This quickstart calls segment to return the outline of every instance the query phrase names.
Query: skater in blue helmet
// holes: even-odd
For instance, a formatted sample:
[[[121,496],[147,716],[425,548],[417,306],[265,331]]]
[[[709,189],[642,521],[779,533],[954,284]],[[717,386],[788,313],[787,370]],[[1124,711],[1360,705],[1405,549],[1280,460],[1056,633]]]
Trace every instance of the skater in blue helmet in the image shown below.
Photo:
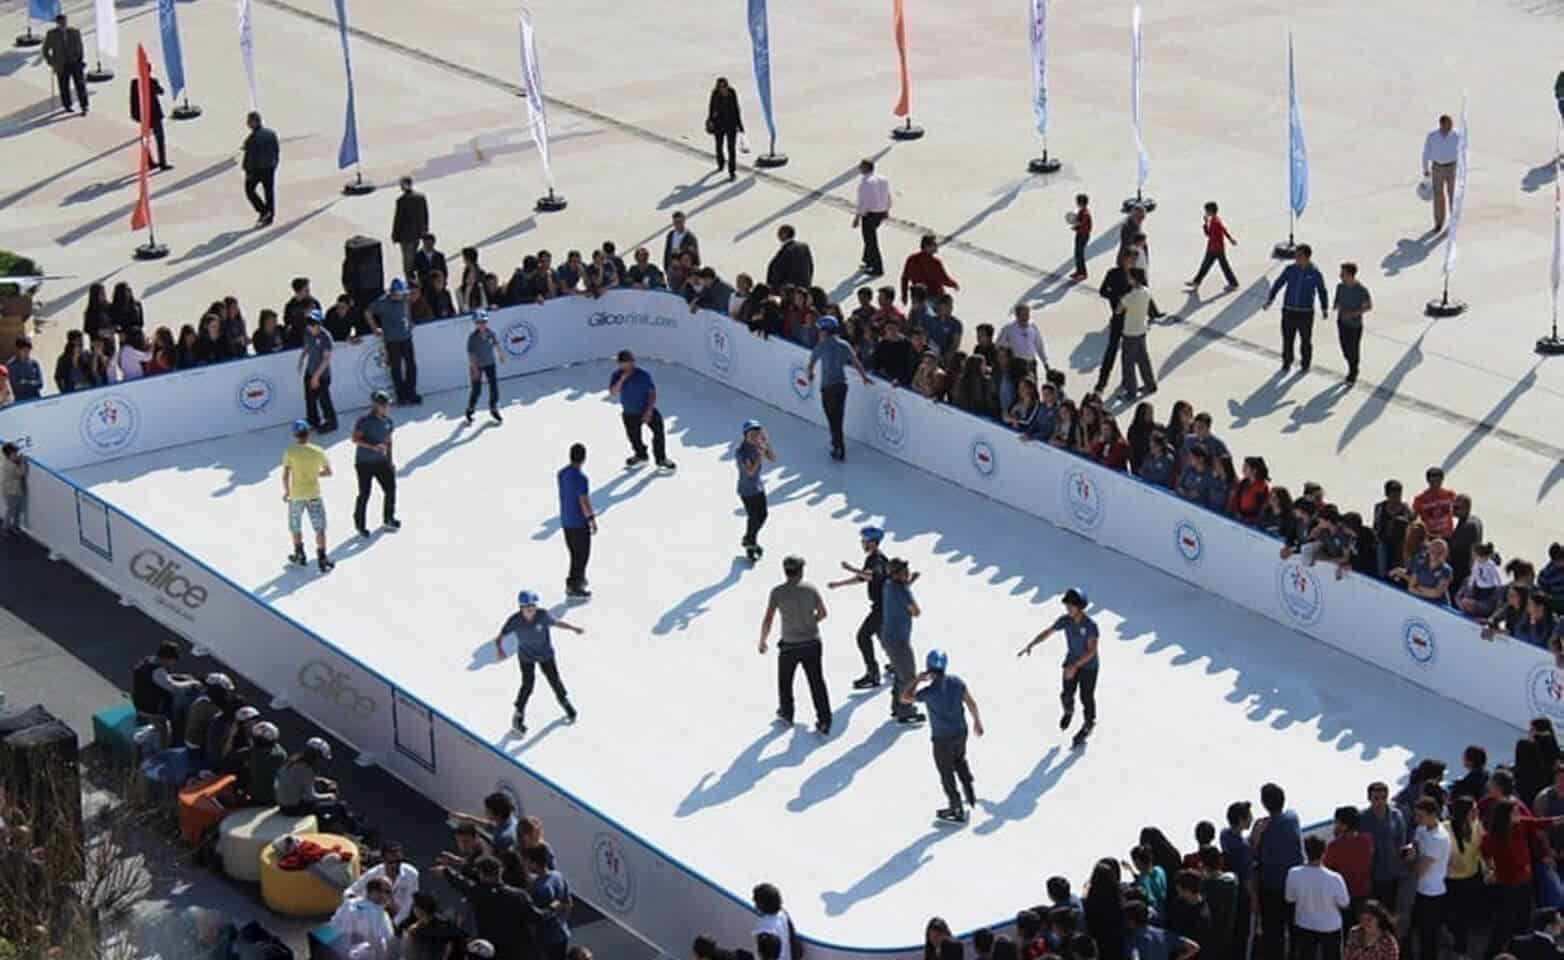
[[[506,657],[505,641],[509,640],[515,643],[522,676],[522,682],[515,701],[512,729],[518,736],[526,733],[525,710],[533,690],[536,670],[541,669],[569,722],[575,722],[577,714],[559,675],[550,633],[552,626],[580,635],[586,633],[583,629],[556,618],[539,606],[539,595],[529,590],[521,590],[517,598],[518,610],[505,621],[494,641],[497,659],[502,660]]]
[[[1061,701],[1063,710],[1059,724],[1061,730],[1068,729],[1073,718],[1076,693],[1078,688],[1084,712],[1084,724],[1073,739],[1074,747],[1082,746],[1094,728],[1096,719],[1096,690],[1099,666],[1099,629],[1094,620],[1086,614],[1089,602],[1085,592],[1077,588],[1066,590],[1062,600],[1066,612],[1018,652],[1018,656],[1028,656],[1033,648],[1049,639],[1055,632],[1063,632],[1068,646],[1062,666],[1062,682]]]
[[[853,347],[838,336],[839,325],[833,316],[820,319],[818,327],[823,338],[812,348],[807,368],[807,379],[814,384],[817,363],[821,369],[821,382],[820,395],[830,435],[830,456],[836,460],[845,460],[845,441],[843,428],[847,391],[846,369],[851,365],[866,387],[873,385]]]
[[[760,474],[764,463],[776,461],[775,451],[763,426],[758,420],[748,419],[741,426],[741,441],[735,453],[735,461],[738,472],[737,491],[745,510],[747,519],[745,533],[741,542],[749,561],[753,563],[763,556],[763,549],[758,542],[758,535],[768,516],[768,505],[764,484]]]
[[[972,718],[971,732],[981,737],[984,731],[977,703],[961,678],[948,672],[948,655],[941,650],[933,649],[926,655],[926,670],[915,678],[901,693],[901,701],[908,705],[921,701],[927,711],[934,761],[949,805],[935,813],[940,823],[961,824],[967,821],[966,807],[976,806],[976,798],[972,773],[966,757],[968,731],[966,713],[970,711]],[[961,792],[956,791],[959,779]]]

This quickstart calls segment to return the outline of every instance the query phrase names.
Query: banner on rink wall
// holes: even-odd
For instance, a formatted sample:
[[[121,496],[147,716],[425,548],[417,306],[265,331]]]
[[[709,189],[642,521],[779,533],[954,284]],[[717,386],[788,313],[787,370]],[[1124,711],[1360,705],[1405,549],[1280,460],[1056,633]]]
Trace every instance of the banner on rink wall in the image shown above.
[[[290,422],[303,414],[303,389],[290,351],[53,397],[0,410],[0,437],[19,443],[37,465],[30,482],[27,531],[55,553],[349,743],[438,804],[458,807],[488,788],[512,791],[547,822],[564,869],[587,900],[652,941],[676,951],[702,930],[733,943],[746,939],[754,920],[744,891],[726,891],[418,699],[417,677],[388,677],[340,650],[133,518],[74,485],[59,471]],[[1475,623],[1360,576],[1336,580],[1333,568],[1280,559],[1278,541],[1127,476],[1054,449],[1023,443],[1006,428],[877,382],[849,389],[844,427],[851,438],[917,468],[1064,528],[1518,728],[1539,714],[1564,724],[1564,673],[1545,652],[1508,639],[1482,640]],[[805,351],[779,340],[758,340],[725,316],[696,312],[668,294],[618,290],[599,299],[577,297],[492,312],[489,325],[500,336],[506,378],[609,357],[626,347],[645,359],[678,363],[785,411],[823,425],[818,391],[807,375]],[[431,392],[466,387],[468,316],[415,327],[421,386]],[[385,361],[377,338],[337,346],[335,396],[345,416],[384,384]],[[914,958],[920,948],[811,944],[819,960],[857,957]]]

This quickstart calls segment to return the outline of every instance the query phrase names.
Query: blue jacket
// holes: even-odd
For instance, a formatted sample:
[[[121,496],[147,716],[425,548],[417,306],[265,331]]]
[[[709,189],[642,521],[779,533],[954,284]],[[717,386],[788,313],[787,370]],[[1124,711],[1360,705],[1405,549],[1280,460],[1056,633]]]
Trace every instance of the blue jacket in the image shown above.
[[[1302,269],[1295,263],[1287,266],[1273,284],[1267,298],[1267,306],[1285,286],[1283,309],[1312,311],[1312,302],[1317,292],[1322,314],[1328,313],[1328,296],[1324,278],[1319,269],[1311,264],[1308,268]]]

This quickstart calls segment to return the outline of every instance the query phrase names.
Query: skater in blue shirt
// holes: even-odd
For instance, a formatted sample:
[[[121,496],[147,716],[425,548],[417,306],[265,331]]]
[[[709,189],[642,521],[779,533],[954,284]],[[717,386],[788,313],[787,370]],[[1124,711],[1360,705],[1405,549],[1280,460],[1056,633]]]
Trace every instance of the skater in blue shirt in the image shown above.
[[[976,702],[962,678],[947,672],[948,656],[939,649],[928,651],[925,671],[917,676],[901,693],[901,701],[909,707],[916,702],[923,703],[927,712],[934,760],[949,805],[935,814],[942,823],[961,824],[967,822],[967,813],[963,805],[975,806],[976,800],[973,776],[966,758],[967,728],[966,711],[972,714],[972,732],[980,737],[984,735],[984,729]],[[956,792],[959,779],[962,793]]]
[[[536,670],[541,669],[569,722],[576,721],[577,712],[571,703],[558,671],[550,633],[552,626],[580,635],[586,633],[583,629],[551,616],[546,610],[540,609],[538,594],[524,589],[518,595],[518,610],[505,621],[494,641],[497,659],[502,660],[507,656],[505,646],[507,639],[515,643],[523,681],[516,697],[512,728],[517,735],[525,734],[525,710],[533,690]]]
[[[1085,613],[1089,602],[1085,592],[1071,587],[1061,599],[1067,611],[1018,652],[1018,656],[1028,656],[1034,647],[1044,642],[1057,632],[1063,632],[1067,643],[1066,655],[1062,665],[1062,682],[1061,701],[1063,710],[1059,725],[1061,730],[1068,729],[1073,717],[1076,693],[1078,688],[1084,712],[1084,724],[1073,739],[1073,747],[1082,746],[1095,726],[1096,716],[1095,690],[1097,685],[1099,662],[1099,632],[1097,623]]]
[[[742,429],[742,440],[735,453],[735,461],[738,471],[737,491],[745,510],[747,519],[745,533],[741,543],[750,562],[754,562],[763,556],[763,549],[758,542],[758,535],[768,516],[768,503],[760,472],[765,462],[775,462],[776,456],[768,435],[758,420],[751,419],[744,422]]]
[[[664,424],[662,414],[657,408],[657,393],[653,379],[647,371],[637,367],[633,353],[622,349],[617,355],[618,369],[612,374],[609,387],[611,395],[621,402],[623,424],[632,449],[632,456],[626,460],[626,467],[638,467],[648,461],[647,450],[642,438],[642,426],[649,426],[652,432],[653,454],[658,467],[671,471],[677,466],[666,457]]]

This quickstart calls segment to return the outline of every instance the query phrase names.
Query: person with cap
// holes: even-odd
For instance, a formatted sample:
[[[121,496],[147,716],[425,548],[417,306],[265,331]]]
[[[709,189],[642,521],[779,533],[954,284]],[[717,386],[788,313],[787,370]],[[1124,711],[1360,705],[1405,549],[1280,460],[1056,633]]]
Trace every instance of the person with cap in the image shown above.
[[[746,529],[741,543],[751,564],[761,558],[764,552],[758,541],[758,535],[768,516],[767,498],[760,472],[765,462],[775,462],[776,455],[766,430],[758,420],[750,419],[744,422],[741,429],[742,440],[735,453],[735,462],[738,472],[737,491],[746,513]]]
[[[400,529],[401,523],[396,517],[396,476],[392,456],[392,437],[394,422],[389,413],[390,398],[384,391],[375,391],[372,396],[371,410],[355,422],[352,438],[356,450],[355,461],[358,489],[354,512],[355,527],[360,537],[367,538],[366,515],[372,481],[379,484],[383,499],[383,525],[393,530]]]
[[[971,732],[980,737],[985,733],[977,704],[966,684],[960,677],[948,672],[948,654],[935,648],[927,653],[925,671],[914,678],[900,693],[901,701],[909,706],[916,702],[924,703],[928,716],[934,762],[949,805],[935,813],[940,822],[959,824],[967,821],[966,807],[976,806],[976,798],[972,773],[966,758],[968,730],[965,713],[970,712],[972,716]],[[961,792],[956,791],[959,779]]]
[[[498,661],[507,657],[505,644],[508,639],[514,642],[522,675],[522,682],[516,697],[512,728],[518,736],[526,733],[525,712],[534,687],[536,670],[541,669],[569,723],[576,721],[577,713],[561,680],[551,639],[551,627],[557,627],[582,636],[584,629],[552,616],[549,612],[540,608],[538,594],[529,590],[521,590],[517,598],[519,610],[508,617],[493,640]]]
[[[204,748],[207,767],[216,773],[236,775],[246,767],[252,744],[252,728],[260,717],[259,709],[243,704],[237,696],[232,696],[225,707],[210,720],[206,730]]]
[[[651,428],[655,461],[658,467],[672,471],[677,466],[666,457],[664,421],[661,413],[657,408],[657,392],[651,375],[645,369],[637,367],[633,353],[627,348],[617,353],[618,367],[611,376],[609,388],[610,396],[618,398],[621,404],[623,424],[632,449],[632,456],[626,460],[626,467],[635,468],[648,461],[647,450],[642,438],[642,426]]]
[[[187,712],[183,738],[184,746],[198,756],[210,768],[211,758],[204,755],[208,728],[213,719],[226,708],[235,688],[232,679],[224,673],[214,671],[205,677],[203,691],[191,704]]]
[[[331,334],[323,327],[323,313],[316,307],[306,313],[302,349],[299,356],[298,369],[303,376],[307,422],[312,429],[319,433],[328,433],[337,429],[337,415],[331,395],[331,364],[333,353],[333,340]]]
[[[310,424],[304,420],[295,420],[291,428],[296,441],[284,451],[282,462],[283,499],[288,505],[288,525],[294,550],[288,560],[301,567],[307,563],[302,534],[302,517],[307,511],[315,536],[318,569],[322,573],[329,572],[335,564],[327,558],[326,535],[326,516],[319,479],[333,475],[329,461],[323,449],[310,442]]]
[[[420,405],[423,399],[417,392],[417,370],[412,325],[409,313],[407,283],[399,277],[392,280],[387,293],[373,302],[365,313],[372,331],[382,337],[386,361],[392,381],[394,395],[399,405]]]
[[[569,449],[569,463],[556,473],[560,507],[560,523],[569,555],[569,566],[565,585],[567,599],[589,599],[591,594],[587,587],[586,569],[590,556],[592,538],[597,532],[595,512],[591,502],[589,480],[581,469],[588,452],[583,444],[573,443]]]
[[[859,533],[860,541],[865,557],[861,568],[844,561],[840,566],[853,576],[826,584],[830,590],[859,583],[866,585],[871,608],[859,627],[856,638],[858,647],[865,666],[865,673],[853,681],[853,688],[859,690],[876,688],[881,684],[881,674],[874,648],[874,640],[877,635],[882,635],[884,587],[888,576],[888,560],[879,549],[885,533],[880,527],[869,525],[861,528]]]
[[[830,735],[832,712],[822,666],[823,645],[819,625],[829,614],[817,588],[803,579],[805,562],[800,556],[791,555],[783,559],[785,581],[771,590],[761,627],[758,649],[763,656],[768,650],[768,640],[774,620],[780,612],[782,622],[778,648],[778,706],[776,717],[780,723],[792,725],[794,715],[793,679],[800,665],[805,672],[816,717],[816,731],[822,736]]]
[[[1068,646],[1062,666],[1063,674],[1061,697],[1063,710],[1059,725],[1061,730],[1068,729],[1073,718],[1076,694],[1078,689],[1084,713],[1084,724],[1073,739],[1073,746],[1078,747],[1084,744],[1095,725],[1096,717],[1095,693],[1099,667],[1098,653],[1100,633],[1096,622],[1086,614],[1089,601],[1084,591],[1070,587],[1061,599],[1067,611],[1019,651],[1017,656],[1027,656],[1037,646],[1057,632],[1063,632]]]
[[[371,877],[365,882],[362,895],[347,895],[333,915],[330,924],[350,956],[363,956],[377,960],[393,956],[395,931],[390,912],[392,900],[393,886],[384,876]]]
[[[505,358],[498,339],[489,326],[488,310],[480,308],[474,314],[474,330],[468,337],[466,346],[470,381],[471,385],[465,412],[465,420],[468,425],[472,425],[475,406],[480,394],[482,380],[486,379],[488,385],[490,417],[497,423],[503,423],[499,410],[499,401],[496,362],[504,362]]]
[[[259,806],[274,806],[276,802],[276,777],[288,759],[288,754],[280,743],[280,731],[273,722],[263,720],[255,723],[251,729],[252,744],[244,768],[236,773],[236,786],[242,790],[248,805]]]
[[[884,586],[881,643],[888,659],[891,696],[890,715],[896,721],[905,724],[921,723],[925,718],[919,711],[903,701],[901,694],[912,682],[917,673],[911,638],[912,619],[921,615],[921,610],[909,587],[919,576],[911,571],[905,559],[897,558],[890,561],[887,567],[888,576]]]
[[[14,342],[15,356],[5,365],[9,376],[11,391],[16,402],[23,402],[39,398],[42,392],[44,382],[42,368],[32,354],[33,345],[31,339],[25,336],[18,336]]]
[[[818,362],[821,368],[820,396],[830,435],[830,454],[833,460],[845,461],[845,441],[843,429],[847,391],[846,368],[851,365],[866,387],[873,384],[853,347],[839,337],[839,323],[835,317],[826,316],[817,322],[821,338],[811,350],[806,373],[810,384],[815,383],[815,369]]]
[[[316,815],[319,831],[326,833],[356,832],[356,819],[340,796],[338,784],[333,780],[319,775],[319,769],[333,758],[330,744],[320,737],[310,737],[300,751],[287,758],[275,777],[275,799],[281,814],[293,817]]]

